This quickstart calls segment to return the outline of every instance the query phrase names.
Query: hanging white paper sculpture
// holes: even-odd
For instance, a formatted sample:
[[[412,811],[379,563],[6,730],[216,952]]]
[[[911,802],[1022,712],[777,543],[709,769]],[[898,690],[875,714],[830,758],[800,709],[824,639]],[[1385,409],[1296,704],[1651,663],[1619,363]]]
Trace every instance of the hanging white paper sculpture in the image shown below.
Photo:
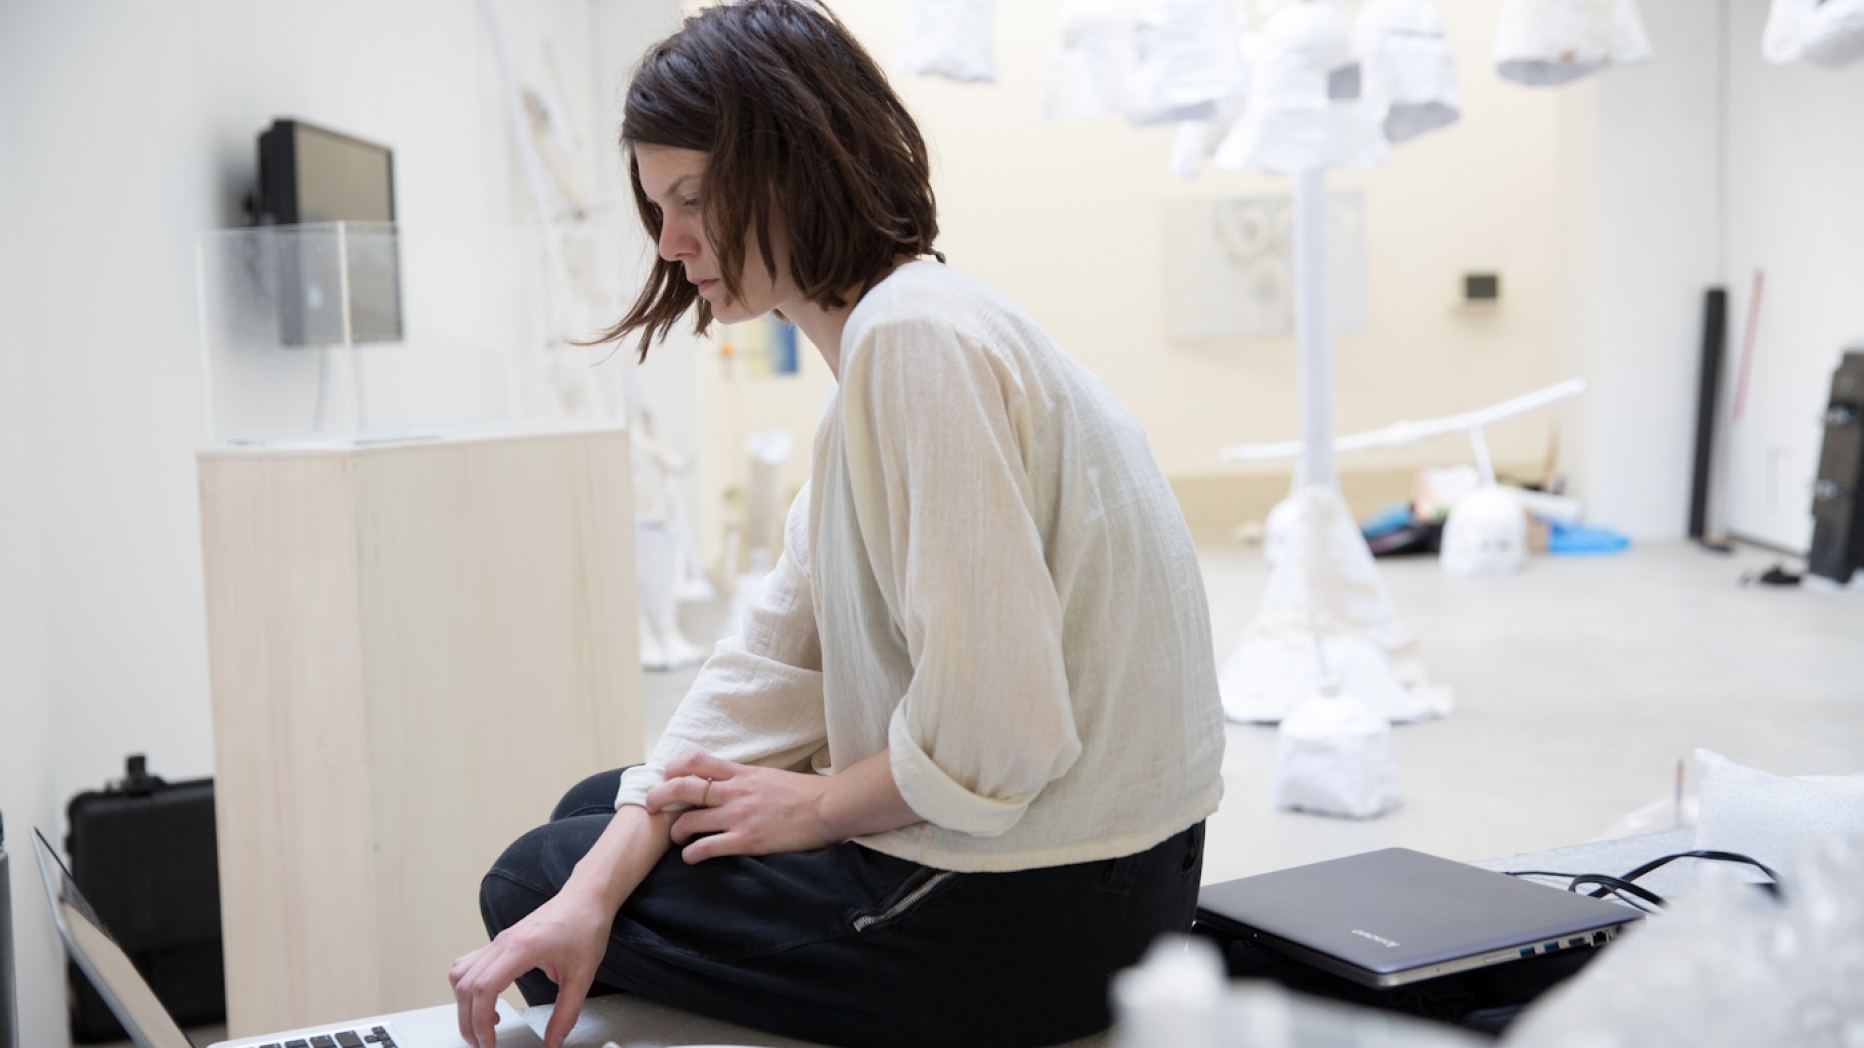
[[[896,67],[906,72],[938,76],[961,82],[995,82],[999,77],[994,45],[995,0],[913,0],[895,59]]]
[[[1367,106],[1388,140],[1395,144],[1456,121],[1460,114],[1460,97],[1455,72],[1453,51],[1443,32],[1441,16],[1431,0],[1370,0],[1361,9],[1353,24],[1353,49],[1361,68]]]
[[[1330,3],[1294,2],[1277,9],[1248,55],[1250,74],[1247,107],[1216,148],[1212,160],[1217,167],[1291,173],[1317,167],[1370,166],[1384,162],[1388,145],[1367,113],[1358,88],[1356,74],[1334,77],[1354,64],[1346,21]]]
[[[1246,80],[1232,9],[1227,0],[1072,0],[1061,7],[1061,35],[1045,69],[1043,115],[1048,120],[1100,117],[1122,112],[1135,125],[1216,119],[1220,109],[1244,90]]]
[[[1643,63],[1650,57],[1650,46],[1635,0],[1505,0],[1498,26],[1495,55],[1500,76],[1529,85],[1556,85],[1609,68]]]
[[[1787,64],[1803,58],[1831,68],[1842,67],[1864,56],[1864,0],[1773,0],[1764,32],[1762,48],[1763,57],[1772,64]]]
[[[1126,85],[1137,60],[1135,40],[1135,12],[1132,0],[1065,0],[1060,13],[1060,40],[1047,59],[1044,76],[1042,116],[1046,120],[1099,118],[1122,110],[1126,94]]]
[[[1243,62],[1231,3],[1226,0],[1140,0],[1136,8],[1133,35],[1135,60],[1127,83],[1125,112],[1135,126],[1193,120],[1215,120],[1223,102],[1241,95],[1245,87]]]
[[[1188,120],[1179,124],[1168,159],[1168,170],[1177,177],[1187,180],[1194,180],[1200,172],[1203,161],[1211,156],[1242,113],[1247,95],[1240,94],[1218,105],[1216,118],[1211,120]]]

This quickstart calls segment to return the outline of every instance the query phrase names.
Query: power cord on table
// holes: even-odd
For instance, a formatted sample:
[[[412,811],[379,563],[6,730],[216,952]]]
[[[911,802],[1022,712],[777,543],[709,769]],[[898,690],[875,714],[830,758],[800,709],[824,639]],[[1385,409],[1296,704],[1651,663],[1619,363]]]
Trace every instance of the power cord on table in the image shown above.
[[[1647,913],[1658,912],[1637,901],[1641,899],[1659,908],[1668,907],[1668,901],[1653,891],[1634,883],[1637,879],[1677,859],[1694,858],[1740,863],[1755,866],[1772,880],[1759,886],[1777,897],[1780,877],[1773,869],[1751,857],[1737,853],[1712,850],[1695,850],[1666,855],[1646,863],[1620,876],[1592,873],[1576,873],[1537,870],[1505,871],[1509,876],[1540,876],[1569,878],[1568,892],[1578,892],[1583,884],[1597,888],[1587,894],[1598,899],[1613,894],[1632,907]]]

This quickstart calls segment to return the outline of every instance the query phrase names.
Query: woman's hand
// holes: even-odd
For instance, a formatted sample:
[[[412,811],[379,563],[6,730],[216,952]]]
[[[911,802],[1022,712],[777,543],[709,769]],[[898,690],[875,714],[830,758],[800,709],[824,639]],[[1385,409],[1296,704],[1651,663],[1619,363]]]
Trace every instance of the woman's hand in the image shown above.
[[[832,780],[825,776],[737,764],[704,754],[690,754],[668,763],[666,781],[649,791],[645,800],[648,812],[659,813],[669,805],[682,803],[694,806],[674,819],[670,839],[689,865],[723,855],[758,855],[818,849],[844,840],[822,821],[822,801]]]
[[[459,1027],[462,1038],[473,1048],[495,1048],[496,997],[520,975],[538,968],[558,986],[558,997],[543,1039],[548,1048],[559,1048],[573,1025],[605,953],[615,912],[591,892],[573,892],[567,887],[511,928],[504,929],[489,945],[457,959],[448,975],[459,1007]]]
[[[689,864],[724,855],[759,855],[818,849],[861,835],[876,833],[922,821],[903,800],[892,778],[889,753],[884,750],[832,776],[790,772],[729,762],[706,754],[690,754],[668,763],[667,780],[647,793],[646,808],[655,814],[674,804],[693,805],[672,824],[671,839]]]
[[[490,945],[459,958],[448,973],[457,1001],[459,1033],[471,1048],[495,1048],[496,998],[521,975],[538,968],[558,986],[558,996],[543,1037],[547,1048],[560,1048],[574,1024],[607,948],[609,936],[620,907],[661,858],[668,847],[671,816],[650,814],[638,806],[622,806],[557,894],[520,921],[500,933]]]

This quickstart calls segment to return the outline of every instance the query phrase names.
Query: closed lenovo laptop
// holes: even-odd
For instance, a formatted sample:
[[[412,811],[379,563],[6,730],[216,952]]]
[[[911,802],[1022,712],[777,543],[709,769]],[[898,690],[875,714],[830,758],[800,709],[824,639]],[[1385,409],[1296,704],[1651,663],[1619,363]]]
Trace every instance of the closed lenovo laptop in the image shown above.
[[[1206,886],[1200,891],[1197,921],[1219,932],[1245,939],[1366,986],[1390,987],[1549,953],[1602,946],[1643,915],[1630,907],[1402,848],[1391,848]]]

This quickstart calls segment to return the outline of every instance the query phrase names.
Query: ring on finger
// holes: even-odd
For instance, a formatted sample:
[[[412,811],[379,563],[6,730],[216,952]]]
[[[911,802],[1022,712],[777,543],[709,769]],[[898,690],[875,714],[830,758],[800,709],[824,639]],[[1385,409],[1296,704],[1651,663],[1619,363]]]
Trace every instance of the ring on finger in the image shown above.
[[[700,807],[709,807],[709,791],[713,780],[705,779],[705,785]]]

